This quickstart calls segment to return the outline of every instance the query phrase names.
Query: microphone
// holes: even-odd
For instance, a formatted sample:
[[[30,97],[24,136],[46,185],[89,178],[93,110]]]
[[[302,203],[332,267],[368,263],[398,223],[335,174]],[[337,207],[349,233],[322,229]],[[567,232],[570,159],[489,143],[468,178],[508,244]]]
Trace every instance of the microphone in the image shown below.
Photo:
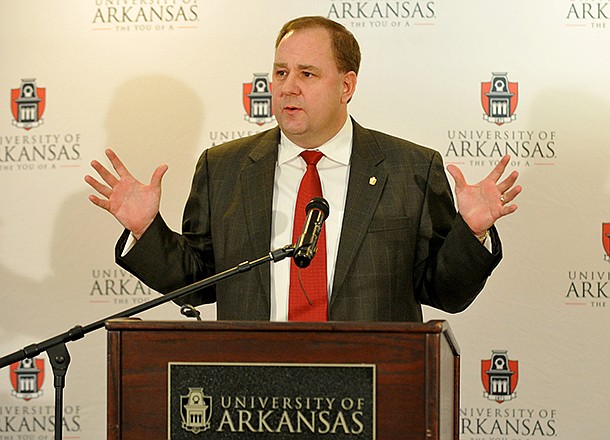
[[[323,197],[315,197],[310,200],[306,207],[306,213],[307,215],[302,232],[296,243],[293,258],[296,265],[300,268],[307,268],[315,255],[317,250],[317,244],[321,231],[323,223],[329,215],[329,204]]]

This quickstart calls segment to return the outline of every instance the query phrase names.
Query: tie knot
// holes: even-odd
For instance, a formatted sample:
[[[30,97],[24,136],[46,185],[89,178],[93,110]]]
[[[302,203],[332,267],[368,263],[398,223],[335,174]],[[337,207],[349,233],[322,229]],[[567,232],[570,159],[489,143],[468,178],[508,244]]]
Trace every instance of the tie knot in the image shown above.
[[[300,155],[305,161],[307,165],[317,165],[317,164],[324,155],[320,152],[318,151],[314,151],[306,150],[308,151],[303,151]]]

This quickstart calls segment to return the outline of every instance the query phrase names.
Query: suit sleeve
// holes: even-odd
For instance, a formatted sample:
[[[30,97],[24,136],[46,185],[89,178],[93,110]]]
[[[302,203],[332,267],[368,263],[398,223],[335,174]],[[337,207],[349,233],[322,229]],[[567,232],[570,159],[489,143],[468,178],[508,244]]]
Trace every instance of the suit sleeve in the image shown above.
[[[207,176],[207,150],[202,155],[197,165],[189,197],[183,214],[183,234],[178,234],[169,228],[159,213],[151,225],[128,253],[122,257],[121,252],[130,231],[125,231],[118,241],[115,251],[115,256],[117,264],[129,271],[153,289],[161,293],[168,293],[212,275],[214,271],[214,260],[210,229]],[[180,304],[188,303],[194,305],[215,302],[215,292],[213,287],[176,301]]]
[[[415,273],[415,293],[419,302],[450,313],[461,312],[471,304],[484,287],[487,279],[502,257],[501,244],[495,227],[490,230],[493,253],[484,247],[472,233],[460,215],[455,212],[453,197],[440,155],[436,153],[433,157],[428,175],[418,239]]]

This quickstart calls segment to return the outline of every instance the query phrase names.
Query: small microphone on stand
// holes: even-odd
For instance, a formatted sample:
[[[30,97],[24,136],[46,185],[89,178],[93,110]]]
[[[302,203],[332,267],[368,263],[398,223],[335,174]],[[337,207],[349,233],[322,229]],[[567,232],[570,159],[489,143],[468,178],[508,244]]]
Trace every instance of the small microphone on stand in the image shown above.
[[[307,268],[317,251],[317,244],[321,231],[323,223],[329,215],[330,208],[328,203],[323,197],[315,197],[309,202],[306,207],[307,216],[304,224],[303,231],[297,241],[293,257],[295,263],[298,268]]]

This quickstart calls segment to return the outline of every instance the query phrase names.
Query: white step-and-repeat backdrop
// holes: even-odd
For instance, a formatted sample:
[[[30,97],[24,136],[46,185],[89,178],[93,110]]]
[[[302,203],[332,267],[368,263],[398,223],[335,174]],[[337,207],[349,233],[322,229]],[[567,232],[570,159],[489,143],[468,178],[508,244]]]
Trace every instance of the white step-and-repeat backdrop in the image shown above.
[[[113,245],[122,228],[109,215],[88,203],[89,187],[82,181],[93,158],[103,159],[103,150],[111,145],[137,177],[147,181],[156,165],[167,162],[162,211],[169,224],[178,230],[196,159],[204,148],[270,128],[274,122],[263,106],[251,111],[246,94],[256,79],[270,80],[274,39],[283,22],[300,15],[323,15],[345,24],[362,43],[363,65],[351,112],[358,122],[438,149],[448,163],[459,164],[471,183],[485,176],[502,155],[509,153],[524,189],[517,213],[498,222],[506,256],[481,296],[465,313],[449,316],[426,308],[425,319],[448,319],[462,351],[461,440],[607,439],[610,426],[608,416],[610,323],[610,146],[610,56],[610,8],[601,0],[514,0],[510,2],[483,0],[364,1],[344,0],[277,1],[148,0],[21,0],[2,2],[0,20],[0,356],[82,324],[87,324],[157,296],[154,292],[113,264]],[[65,391],[65,439],[105,439],[106,387],[106,333],[102,329],[68,345],[72,358]],[[24,388],[16,368],[0,369],[0,439],[52,439],[54,380],[45,354],[29,367],[38,371],[34,384]],[[506,395],[489,387],[490,370],[508,364],[512,378]],[[141,316],[145,319],[184,319],[172,303]],[[205,319],[215,319],[214,307],[203,308]],[[490,93],[504,101],[490,103]]]

